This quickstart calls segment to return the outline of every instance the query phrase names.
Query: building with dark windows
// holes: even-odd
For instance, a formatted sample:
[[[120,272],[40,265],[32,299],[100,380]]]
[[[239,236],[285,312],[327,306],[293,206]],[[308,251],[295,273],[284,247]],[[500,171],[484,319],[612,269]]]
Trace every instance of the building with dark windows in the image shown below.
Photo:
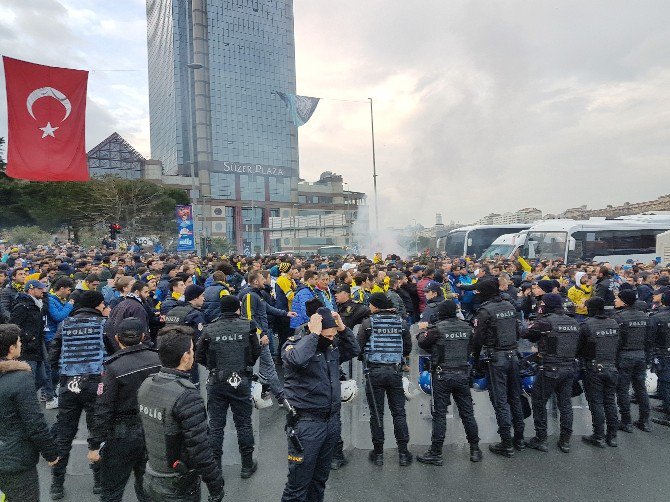
[[[146,159],[140,154],[117,133],[115,132],[108,137],[88,152],[87,156],[88,160],[89,173],[92,178],[99,178],[106,175],[112,175],[128,179],[140,179],[143,175],[144,166]]]
[[[150,179],[161,178],[162,182],[190,187],[196,215],[196,231],[202,236],[227,237],[242,249],[270,249],[272,245],[269,233],[260,230],[269,226],[270,218],[281,217],[282,211],[297,212],[299,168],[297,128],[278,92],[296,93],[293,0],[147,0],[147,8],[151,158],[161,162],[163,171],[156,174],[156,164],[152,164]],[[191,173],[195,174],[195,183],[191,183]]]

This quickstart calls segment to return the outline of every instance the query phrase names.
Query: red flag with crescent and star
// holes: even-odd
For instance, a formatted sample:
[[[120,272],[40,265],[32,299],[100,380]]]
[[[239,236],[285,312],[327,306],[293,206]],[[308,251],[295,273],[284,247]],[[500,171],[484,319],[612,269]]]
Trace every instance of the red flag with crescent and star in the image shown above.
[[[8,116],[8,145],[6,174],[11,177],[34,181],[85,181],[89,179],[85,141],[85,114],[88,71],[44,66],[3,56],[6,84]]]

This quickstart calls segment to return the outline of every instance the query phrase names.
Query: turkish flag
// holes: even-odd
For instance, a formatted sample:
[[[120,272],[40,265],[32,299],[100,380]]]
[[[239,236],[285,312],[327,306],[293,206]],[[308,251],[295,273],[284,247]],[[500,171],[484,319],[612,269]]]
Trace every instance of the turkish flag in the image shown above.
[[[11,177],[35,181],[87,181],[89,177],[85,147],[85,114],[88,71],[51,67],[3,57],[6,83],[8,118],[8,144],[6,174]]]

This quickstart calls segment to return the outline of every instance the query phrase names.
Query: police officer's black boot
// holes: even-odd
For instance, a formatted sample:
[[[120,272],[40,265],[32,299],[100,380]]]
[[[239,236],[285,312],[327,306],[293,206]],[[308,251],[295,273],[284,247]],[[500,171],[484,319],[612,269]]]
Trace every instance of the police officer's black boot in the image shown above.
[[[514,446],[511,438],[507,438],[498,443],[489,445],[489,450],[493,453],[509,458],[514,457]]]
[[[516,433],[513,440],[513,444],[514,448],[518,451],[522,451],[526,449],[526,443],[524,439],[523,435],[516,435]]]
[[[587,436],[586,435],[582,436],[582,441],[593,446],[595,446],[601,448],[605,448],[605,444],[603,438],[594,434]]]
[[[618,446],[617,437],[616,431],[608,431],[607,435],[606,433],[605,443],[611,447],[616,447]]]
[[[399,461],[399,466],[407,466],[411,464],[413,460],[413,455],[408,451],[406,443],[398,443]]]
[[[336,470],[347,465],[348,461],[344,456],[343,449],[343,442],[340,441],[336,446],[331,463],[331,469]]]
[[[536,436],[525,442],[525,446],[529,448],[535,449],[542,452],[548,452],[548,447],[546,439],[541,439]]]
[[[253,452],[241,453],[242,465],[240,475],[242,479],[246,479],[252,476],[256,472],[257,468],[257,461],[253,459]]]
[[[645,432],[651,432],[651,426],[650,426],[648,421],[641,420],[637,420],[639,421],[634,422],[635,427]]]
[[[557,445],[561,451],[565,453],[569,453],[570,449],[570,434],[567,434],[561,433],[558,440]]]
[[[631,414],[625,415],[622,413],[618,428],[620,430],[627,433],[633,433],[633,427],[630,415]]]
[[[53,500],[61,500],[64,496],[64,474],[54,474],[52,477],[52,481],[50,489],[50,495]]]
[[[421,463],[434,465],[438,466],[442,466],[444,463],[442,455],[442,443],[433,442],[430,448],[425,453],[421,455],[417,455],[417,461]]]
[[[374,444],[374,449],[369,452],[369,460],[374,464],[378,466],[383,466],[384,462],[383,444]]]
[[[470,444],[470,461],[473,462],[480,462],[482,459],[482,454],[481,449],[480,449],[478,444]]]

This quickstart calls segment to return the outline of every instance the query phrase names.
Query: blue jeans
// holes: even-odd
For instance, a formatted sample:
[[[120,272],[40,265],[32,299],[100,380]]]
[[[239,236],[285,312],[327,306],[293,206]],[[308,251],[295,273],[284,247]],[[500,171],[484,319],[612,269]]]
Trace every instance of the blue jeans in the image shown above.
[[[271,392],[278,400],[283,397],[284,389],[278,377],[274,361],[268,345],[261,345],[261,353],[259,359],[259,372],[262,378],[267,381]]]
[[[30,366],[35,378],[35,386],[38,391],[42,387],[45,393],[46,399],[50,400],[54,398],[54,392],[52,383],[50,377],[50,372],[45,368],[49,365],[43,361],[26,361]]]

